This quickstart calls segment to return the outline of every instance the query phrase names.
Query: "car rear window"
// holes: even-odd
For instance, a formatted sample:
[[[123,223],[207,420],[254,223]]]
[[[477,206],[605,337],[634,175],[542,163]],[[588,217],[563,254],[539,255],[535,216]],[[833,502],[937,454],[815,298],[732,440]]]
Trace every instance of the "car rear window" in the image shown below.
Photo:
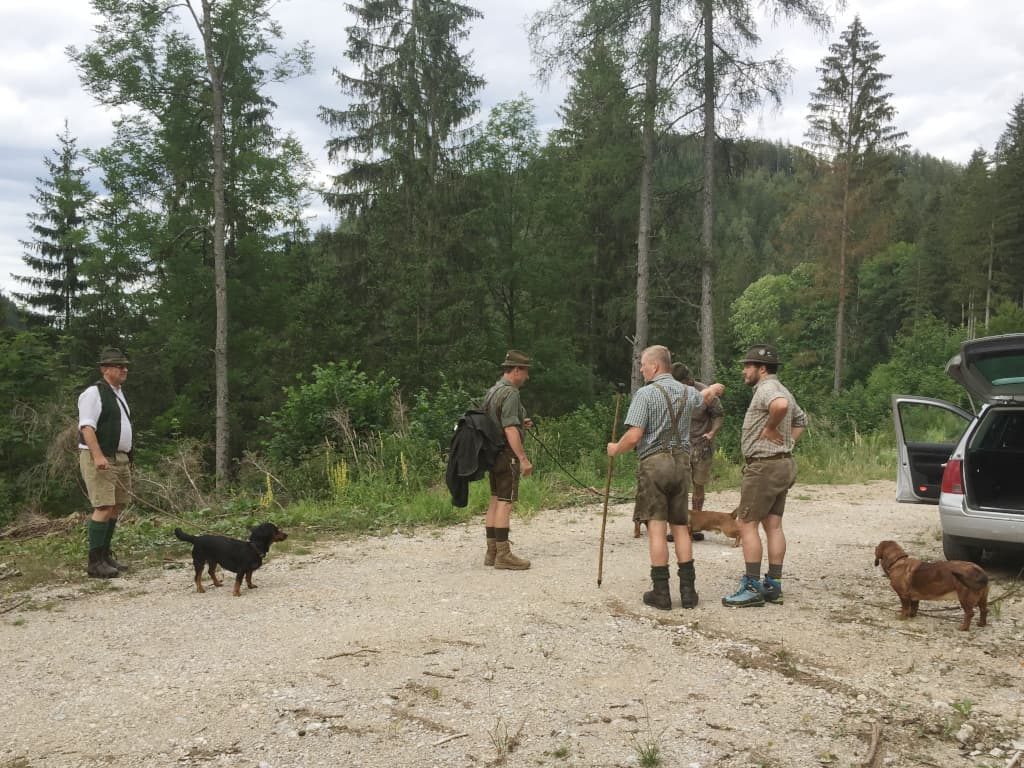
[[[1024,384],[1024,352],[1010,352],[1005,354],[991,356],[977,361],[975,365],[978,372],[997,389],[997,395],[999,387],[1010,387]]]

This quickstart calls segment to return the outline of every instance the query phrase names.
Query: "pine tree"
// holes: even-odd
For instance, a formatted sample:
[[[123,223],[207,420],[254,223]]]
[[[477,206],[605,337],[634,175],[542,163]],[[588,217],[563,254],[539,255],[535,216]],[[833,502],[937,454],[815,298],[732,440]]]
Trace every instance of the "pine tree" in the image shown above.
[[[639,201],[638,182],[642,157],[637,118],[639,104],[629,89],[623,69],[623,52],[605,37],[598,37],[573,73],[571,86],[560,111],[563,127],[551,133],[551,150],[556,159],[557,193],[550,196],[549,215],[561,234],[554,247],[563,258],[576,257],[568,269],[581,277],[570,286],[576,303],[574,313],[576,320],[571,331],[590,371],[602,382],[618,379],[631,362],[621,340],[629,335],[633,321],[633,300],[623,289],[634,276],[631,269]]]
[[[995,284],[1000,286],[999,294],[1010,299],[1019,306],[1024,306],[1024,96],[1013,107],[1008,123],[996,146],[994,176],[994,247],[996,263]]]
[[[26,250],[22,260],[35,274],[27,276],[13,275],[14,280],[32,289],[23,293],[12,293],[14,297],[35,309],[50,324],[59,329],[68,329],[78,309],[79,297],[84,287],[80,267],[93,248],[89,230],[89,210],[96,196],[85,179],[87,170],[81,163],[77,143],[65,121],[64,131],[58,137],[59,147],[53,150],[53,158],[43,158],[49,176],[37,178],[36,192],[31,196],[40,209],[27,215],[34,239],[20,242]]]
[[[456,355],[450,342],[453,328],[462,326],[469,320],[459,287],[460,272],[467,258],[458,229],[463,206],[457,196],[467,122],[477,110],[476,95],[484,82],[472,72],[470,58],[458,48],[468,34],[467,25],[481,14],[470,6],[449,0],[369,0],[345,5],[357,20],[348,30],[347,56],[358,68],[358,75],[335,69],[339,86],[351,99],[345,108],[320,107],[319,116],[335,134],[327,143],[329,159],[345,163],[324,200],[345,217],[368,269],[369,282],[360,292],[359,299],[378,310],[366,319],[363,337],[375,356],[363,356],[364,364],[397,367],[412,385],[427,384],[427,372]]]
[[[832,44],[818,71],[821,76],[821,84],[811,95],[808,136],[809,145],[831,168],[832,195],[822,203],[831,207],[836,221],[824,239],[832,244],[837,254],[837,296],[833,391],[837,393],[842,389],[847,305],[851,267],[860,247],[873,238],[866,229],[870,217],[861,217],[860,213],[868,208],[865,197],[877,190],[876,184],[887,176],[894,154],[903,148],[902,141],[906,134],[892,125],[897,112],[890,102],[892,94],[884,90],[890,75],[880,72],[878,67],[884,59],[878,45],[857,16],[841,35],[840,42]]]

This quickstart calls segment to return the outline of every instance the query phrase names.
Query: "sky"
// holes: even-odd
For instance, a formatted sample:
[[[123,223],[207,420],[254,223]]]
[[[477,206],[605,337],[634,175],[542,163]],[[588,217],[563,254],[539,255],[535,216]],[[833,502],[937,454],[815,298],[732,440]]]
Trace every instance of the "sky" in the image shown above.
[[[759,27],[764,55],[781,52],[795,70],[781,109],[753,113],[743,128],[743,135],[800,144],[804,138],[809,94],[818,84],[817,65],[857,14],[885,57],[879,69],[891,75],[889,86],[897,113],[896,123],[913,149],[964,164],[976,147],[991,151],[1006,125],[1011,108],[1024,94],[1024,2],[1017,0],[850,0],[825,37],[787,21],[776,27],[764,20]],[[31,197],[66,121],[80,148],[100,148],[110,140],[113,114],[95,105],[82,88],[65,52],[69,44],[82,48],[92,40],[96,19],[87,0],[0,0],[0,155],[0,292],[19,290],[10,273],[26,274],[20,241],[32,238],[26,214],[37,209]],[[324,146],[330,132],[315,118],[318,107],[344,104],[331,70],[345,66],[345,28],[350,22],[342,0],[279,0],[271,12],[284,28],[287,46],[308,39],[316,54],[313,74],[278,87],[271,94],[278,104],[276,126],[296,135],[314,161],[321,181],[339,170],[328,163]],[[476,72],[488,82],[480,97],[482,117],[491,106],[524,93],[532,97],[541,129],[557,126],[557,111],[567,89],[563,79],[541,84],[535,78],[525,28],[530,15],[548,6],[548,0],[469,0],[484,16],[474,23],[467,44]],[[332,215],[318,205],[309,211],[313,229],[334,224]]]

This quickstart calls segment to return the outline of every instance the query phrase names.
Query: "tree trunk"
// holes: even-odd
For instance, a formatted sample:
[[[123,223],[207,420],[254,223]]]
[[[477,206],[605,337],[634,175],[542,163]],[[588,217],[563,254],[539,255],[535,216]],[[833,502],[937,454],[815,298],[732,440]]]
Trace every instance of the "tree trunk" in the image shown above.
[[[712,280],[713,262],[714,191],[715,173],[714,155],[715,144],[716,83],[714,65],[714,17],[713,0],[703,0],[704,30],[704,111],[702,256],[700,327],[701,343],[700,376],[704,382],[715,382],[715,352]]]
[[[994,261],[994,220],[990,222],[989,252],[985,306],[985,329],[988,330],[990,318],[992,291],[993,263]]]
[[[640,367],[640,358],[643,350],[648,346],[649,324],[649,280],[650,234],[653,199],[652,191],[654,159],[656,150],[655,125],[657,106],[658,67],[660,43],[661,0],[652,0],[650,11],[651,15],[646,55],[645,94],[642,130],[643,158],[641,170],[637,249],[636,325],[633,347],[631,382],[631,391],[635,392],[643,383]]]
[[[223,72],[214,55],[214,40],[212,24],[212,10],[215,0],[202,0],[202,16],[200,25],[205,57],[211,85],[212,125],[213,201],[214,216],[213,241],[216,327],[215,334],[215,376],[216,398],[215,429],[215,463],[216,481],[219,488],[227,479],[229,467],[228,366],[227,358],[228,322],[225,240],[225,166],[224,143],[224,93]]]
[[[842,161],[843,177],[842,203],[840,229],[840,238],[838,280],[838,302],[836,320],[833,393],[838,395],[841,390],[842,385],[844,350],[846,290],[847,231],[849,210],[850,172],[848,157]]]

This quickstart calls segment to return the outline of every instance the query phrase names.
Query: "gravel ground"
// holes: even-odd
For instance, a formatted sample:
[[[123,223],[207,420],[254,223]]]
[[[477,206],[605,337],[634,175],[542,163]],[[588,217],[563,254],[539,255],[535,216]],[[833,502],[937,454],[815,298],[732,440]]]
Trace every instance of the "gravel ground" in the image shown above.
[[[185,548],[178,568],[134,573],[121,580],[36,589],[27,604],[0,615],[4,692],[0,707],[0,767],[9,768],[120,766],[334,767],[533,766],[797,767],[812,766],[1007,766],[1024,746],[1024,590],[1016,591],[1020,562],[991,564],[993,606],[989,626],[959,633],[956,604],[925,603],[917,620],[899,621],[898,600],[872,558],[876,542],[891,537],[921,559],[941,558],[936,509],[894,503],[894,483],[851,486],[800,486],[792,491],[786,517],[789,542],[783,606],[736,610],[720,606],[742,569],[740,551],[717,533],[695,546],[700,604],[696,610],[661,612],[642,605],[639,594],[647,587],[646,541],[633,540],[629,506],[610,509],[601,589],[595,585],[601,506],[549,511],[513,526],[514,550],[534,561],[529,572],[503,572],[483,567],[483,523],[321,544],[308,556],[274,552],[255,578],[259,589],[232,598],[229,586],[195,594]],[[731,510],[737,493],[709,494],[708,509]],[[642,761],[656,747],[661,762]]]

